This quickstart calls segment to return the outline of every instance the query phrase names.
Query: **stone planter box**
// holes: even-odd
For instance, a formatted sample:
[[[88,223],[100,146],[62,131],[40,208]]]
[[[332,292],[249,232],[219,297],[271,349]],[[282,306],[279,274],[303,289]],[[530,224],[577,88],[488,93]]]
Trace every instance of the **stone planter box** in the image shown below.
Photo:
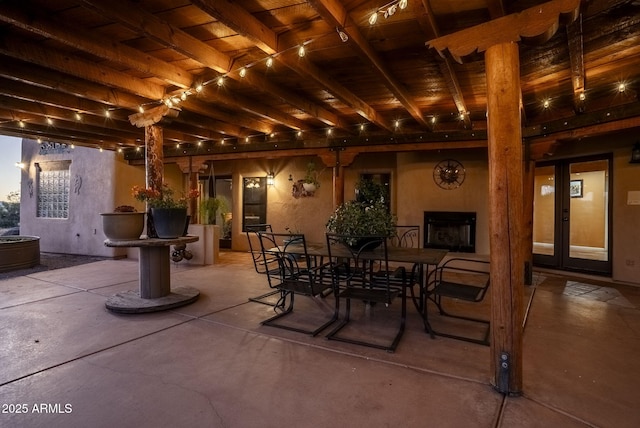
[[[34,267],[40,264],[40,238],[36,236],[18,236],[12,236],[0,237],[0,272],[3,272]]]
[[[219,254],[219,243],[221,235],[221,226],[216,225],[190,224],[188,228],[188,234],[191,235],[198,236],[199,240],[195,243],[189,244],[187,248],[192,252],[193,257],[188,263],[203,265],[210,265],[218,262]]]

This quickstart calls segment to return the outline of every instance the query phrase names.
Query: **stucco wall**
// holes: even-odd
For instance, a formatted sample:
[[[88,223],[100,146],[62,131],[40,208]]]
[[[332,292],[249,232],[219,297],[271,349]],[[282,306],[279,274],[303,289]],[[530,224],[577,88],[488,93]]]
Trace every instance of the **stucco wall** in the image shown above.
[[[29,166],[22,176],[21,233],[41,236],[41,251],[110,256],[115,255],[114,250],[103,246],[100,212],[111,211],[117,205],[130,204],[143,211],[144,205],[133,200],[130,190],[133,184],[144,185],[144,166],[128,166],[117,153],[78,147],[68,154],[38,155],[38,143],[24,140],[22,161]],[[489,254],[488,164],[486,150],[472,150],[367,154],[358,155],[352,164],[344,168],[345,200],[353,199],[355,183],[361,173],[390,173],[392,186],[392,209],[397,215],[399,224],[417,224],[423,227],[423,211],[476,211],[477,217],[476,253],[483,256]],[[324,167],[318,156],[307,157],[213,162],[215,176],[231,175],[233,185],[233,223],[232,250],[248,251],[247,239],[242,230],[242,177],[265,177],[268,171],[275,171],[275,184],[267,189],[267,221],[278,231],[284,231],[286,227],[304,232],[311,241],[323,241],[326,221],[333,211],[332,170]],[[640,284],[640,205],[627,205],[628,191],[640,191],[640,164],[629,164],[630,150],[634,140],[628,137],[608,140],[581,141],[579,145],[564,145],[555,157],[566,157],[613,152],[613,249],[613,280],[633,284]],[[70,168],[72,184],[77,175],[83,179],[78,193],[72,188],[69,219],[36,219],[36,195],[29,196],[29,180],[36,181],[34,162],[73,159]],[[443,190],[433,182],[433,169],[436,163],[447,158],[456,159],[464,165],[466,172],[465,184],[453,190]],[[293,181],[303,178],[308,161],[314,161],[320,171],[321,186],[313,197],[293,198],[292,190]],[[175,164],[166,163],[165,180],[178,191],[185,188],[188,178]]]
[[[132,205],[127,186],[130,180],[141,173],[139,169],[126,164],[117,153],[82,147],[78,147],[54,154],[40,154],[40,145],[36,141],[24,139],[22,143],[22,161],[27,165],[21,180],[21,234],[40,236],[40,250],[45,252],[116,257],[127,255],[126,249],[106,248],[103,243],[106,238],[102,232],[102,219],[99,213],[112,211],[117,205],[126,203]],[[36,163],[44,165],[48,162],[71,160],[69,167],[71,187],[69,194],[69,214],[67,219],[41,218],[37,217],[37,182]]]

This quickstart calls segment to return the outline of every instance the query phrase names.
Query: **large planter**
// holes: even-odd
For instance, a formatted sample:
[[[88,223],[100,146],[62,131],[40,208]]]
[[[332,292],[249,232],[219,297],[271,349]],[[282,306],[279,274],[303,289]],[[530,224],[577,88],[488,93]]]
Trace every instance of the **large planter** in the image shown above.
[[[116,241],[135,240],[139,239],[144,229],[144,212],[113,212],[111,213],[101,213],[103,224],[103,231],[105,235],[109,240]]]
[[[0,272],[4,272],[14,270],[30,268],[40,264],[40,249],[39,244],[40,238],[36,236],[17,236],[8,236],[0,237]]]
[[[163,239],[173,239],[184,235],[186,222],[187,222],[187,208],[151,208],[151,216],[157,237]]]

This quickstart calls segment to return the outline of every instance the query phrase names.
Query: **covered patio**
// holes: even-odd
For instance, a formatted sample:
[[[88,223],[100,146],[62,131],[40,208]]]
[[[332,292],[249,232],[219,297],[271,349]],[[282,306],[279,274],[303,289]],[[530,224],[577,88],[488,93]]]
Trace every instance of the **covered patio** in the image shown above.
[[[640,421],[636,398],[640,379],[640,292],[637,288],[599,281],[592,277],[571,277],[548,271],[535,271],[533,285],[525,288],[525,298],[530,303],[523,336],[524,393],[519,397],[497,394],[490,382],[490,347],[425,334],[418,314],[410,307],[407,330],[395,354],[370,349],[260,325],[273,312],[270,306],[249,302],[247,298],[266,291],[265,277],[254,272],[249,253],[223,251],[217,265],[199,266],[178,263],[171,266],[172,283],[198,288],[201,297],[193,304],[174,310],[151,314],[119,315],[108,312],[104,304],[109,295],[137,287],[138,265],[134,259],[106,260],[0,280],[0,322],[2,335],[0,393],[2,404],[1,426],[112,426],[267,427],[286,426],[525,427],[637,427]],[[323,311],[324,302],[301,299]],[[433,310],[432,323],[440,323]]]

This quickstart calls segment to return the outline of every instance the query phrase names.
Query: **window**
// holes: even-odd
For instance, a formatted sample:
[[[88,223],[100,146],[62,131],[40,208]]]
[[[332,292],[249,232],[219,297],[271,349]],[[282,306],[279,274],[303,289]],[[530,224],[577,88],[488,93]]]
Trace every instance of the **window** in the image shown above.
[[[70,160],[63,162],[48,162],[37,165],[38,176],[37,211],[37,217],[48,218],[68,218],[69,214],[70,173],[69,170]]]
[[[246,231],[245,227],[249,225],[266,223],[266,200],[267,196],[266,185],[266,177],[249,177],[243,179],[243,231]]]

